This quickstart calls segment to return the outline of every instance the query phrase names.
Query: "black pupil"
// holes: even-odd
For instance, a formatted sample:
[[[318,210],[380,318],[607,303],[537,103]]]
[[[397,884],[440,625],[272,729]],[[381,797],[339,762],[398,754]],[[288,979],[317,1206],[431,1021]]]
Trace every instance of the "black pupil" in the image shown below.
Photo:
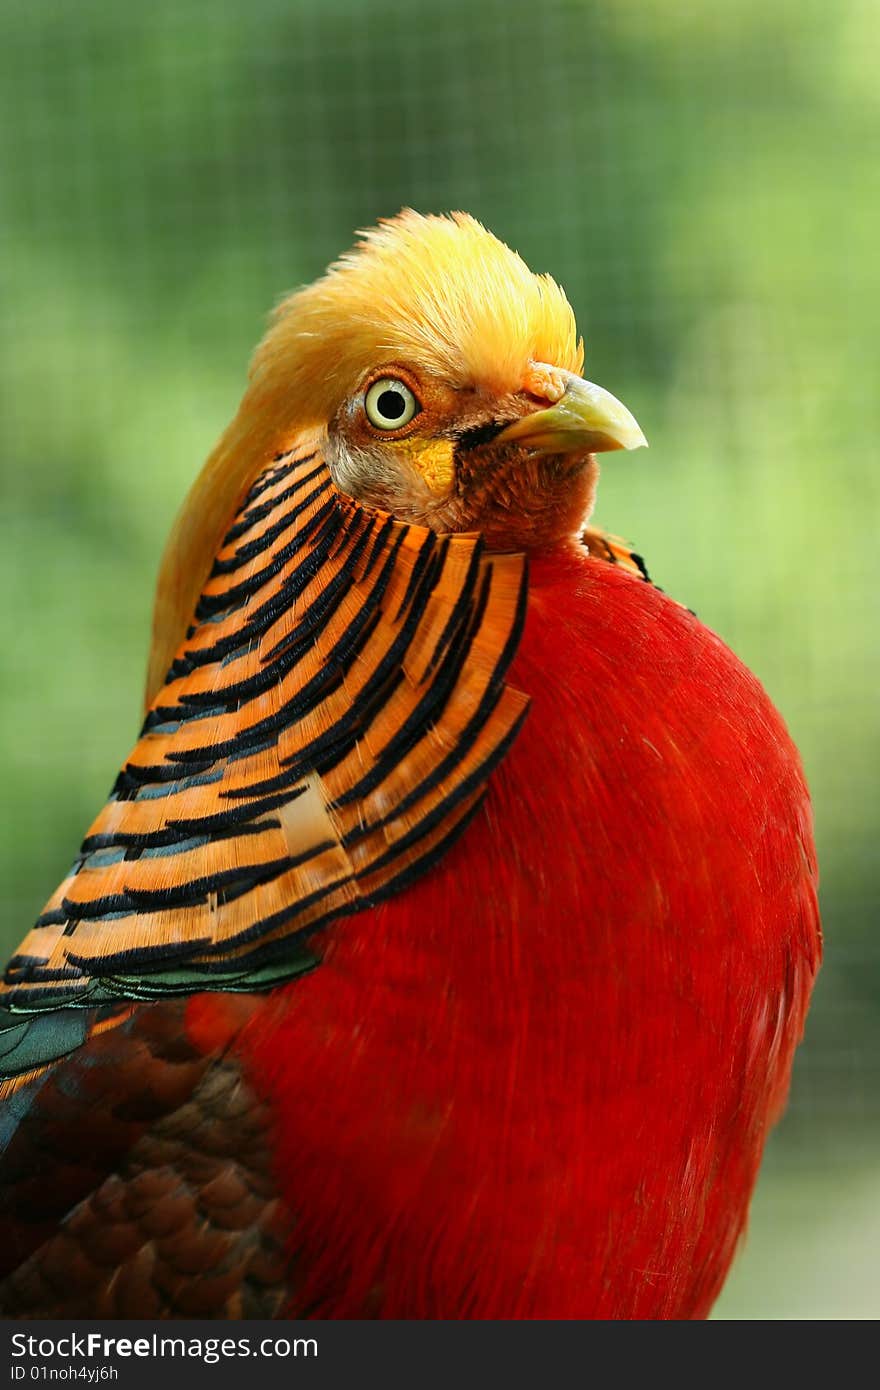
[[[377,404],[379,413],[384,419],[397,420],[402,417],[406,409],[406,402],[404,396],[398,390],[388,389],[380,393]]]

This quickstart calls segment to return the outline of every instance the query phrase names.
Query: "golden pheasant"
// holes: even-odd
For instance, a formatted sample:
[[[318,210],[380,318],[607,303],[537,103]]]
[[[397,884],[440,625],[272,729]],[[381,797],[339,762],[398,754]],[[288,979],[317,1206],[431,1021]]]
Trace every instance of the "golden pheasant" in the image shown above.
[[[321,279],[284,301],[255,357],[243,404],[191,492],[172,535],[160,576],[144,729],[66,877],[7,968],[2,996],[2,1311],[8,1316],[276,1316],[418,1318],[700,1318],[713,1304],[742,1232],[766,1135],[784,1100],[820,953],[810,809],[797,753],[758,680],[686,609],[655,589],[622,543],[586,527],[598,476],[595,453],[644,443],[638,424],[613,396],[581,379],[583,351],[565,295],[469,217],[402,214],[369,233]]]

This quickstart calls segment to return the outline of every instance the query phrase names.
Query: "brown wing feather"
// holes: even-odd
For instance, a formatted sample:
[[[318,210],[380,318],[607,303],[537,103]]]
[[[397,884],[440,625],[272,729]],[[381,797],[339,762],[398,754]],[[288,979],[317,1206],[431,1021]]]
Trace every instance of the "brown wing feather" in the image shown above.
[[[93,1030],[87,1046],[17,1098],[14,1130],[1,1159],[0,1212],[4,1238],[0,1255],[0,1314],[6,1317],[275,1317],[289,1297],[290,1270],[283,1243],[292,1223],[273,1182],[271,1117],[221,1038],[205,1053],[188,1040],[182,1000],[129,1008],[110,1032]],[[253,996],[238,996],[229,1017],[230,1036],[260,1007]]]
[[[379,900],[431,864],[466,822],[481,798],[489,772],[515,735],[528,702],[503,683],[525,610],[525,560],[517,555],[487,556],[477,536],[442,537],[360,508],[336,491],[322,456],[312,448],[279,456],[258,475],[223,543],[183,644],[147,714],[142,734],[68,874],[9,966],[0,996],[6,1005],[24,1009],[126,996],[143,997],[185,987],[254,988],[257,971],[283,968],[309,930]]]

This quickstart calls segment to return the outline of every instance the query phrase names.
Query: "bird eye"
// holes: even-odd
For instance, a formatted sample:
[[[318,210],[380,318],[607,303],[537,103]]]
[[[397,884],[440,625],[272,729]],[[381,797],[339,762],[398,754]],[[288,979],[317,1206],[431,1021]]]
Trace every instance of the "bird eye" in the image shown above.
[[[365,409],[368,420],[375,428],[386,431],[399,429],[409,423],[421,409],[419,402],[408,386],[397,378],[384,378],[374,382],[369,388],[365,397]]]

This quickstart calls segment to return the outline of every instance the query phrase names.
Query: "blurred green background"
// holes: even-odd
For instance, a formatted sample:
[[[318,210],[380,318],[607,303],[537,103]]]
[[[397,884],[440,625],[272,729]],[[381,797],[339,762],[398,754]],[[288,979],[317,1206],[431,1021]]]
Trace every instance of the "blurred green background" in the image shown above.
[[[161,543],[185,489],[239,399],[247,358],[273,302],[351,243],[353,230],[408,203],[424,211],[464,206],[567,288],[587,340],[587,371],[635,409],[652,451],[607,462],[597,519],[637,542],[659,583],[688,603],[760,674],[800,742],[815,797],[828,952],[786,1120],[771,1143],[744,1252],[717,1311],[724,1318],[856,1318],[880,1314],[879,951],[875,927],[879,633],[873,616],[878,512],[877,322],[880,231],[880,6],[873,0],[456,0],[155,0],[141,8],[98,0],[5,0],[0,48],[2,211],[0,374],[3,484],[2,935],[11,950],[57,884],[137,730],[153,580]]]

